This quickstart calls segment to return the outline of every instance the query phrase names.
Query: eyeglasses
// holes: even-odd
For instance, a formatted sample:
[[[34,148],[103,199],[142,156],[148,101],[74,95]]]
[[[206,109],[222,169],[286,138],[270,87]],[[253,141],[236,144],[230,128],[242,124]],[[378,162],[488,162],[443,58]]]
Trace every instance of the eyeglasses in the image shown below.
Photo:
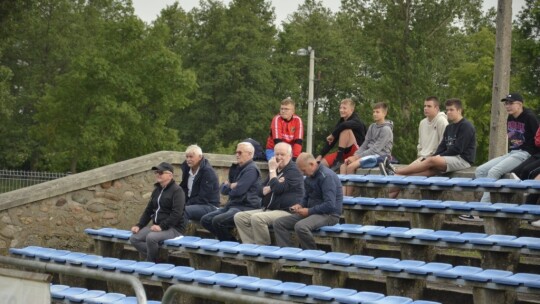
[[[507,100],[503,103],[506,105],[511,105],[515,103],[517,101],[513,101]]]
[[[153,172],[155,173],[154,174],[161,176],[161,175],[166,174],[173,174],[169,171],[165,171],[157,170]]]
[[[243,151],[236,151],[236,153],[235,151],[236,155],[240,155],[243,154]]]

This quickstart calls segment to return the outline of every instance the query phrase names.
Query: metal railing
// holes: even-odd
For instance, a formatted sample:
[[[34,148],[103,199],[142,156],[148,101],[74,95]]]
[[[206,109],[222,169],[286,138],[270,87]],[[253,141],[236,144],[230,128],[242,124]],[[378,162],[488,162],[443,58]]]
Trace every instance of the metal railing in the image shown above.
[[[16,170],[12,170],[0,169],[0,193],[3,193],[26,187],[45,182],[67,176],[69,173],[46,172],[30,171]]]

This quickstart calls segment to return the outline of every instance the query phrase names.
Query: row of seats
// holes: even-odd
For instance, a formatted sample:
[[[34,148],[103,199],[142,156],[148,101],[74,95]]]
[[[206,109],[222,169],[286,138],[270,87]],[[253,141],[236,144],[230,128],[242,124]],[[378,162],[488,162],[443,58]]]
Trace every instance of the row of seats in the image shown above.
[[[331,266],[333,270],[351,273],[362,273],[385,276],[390,276],[408,279],[427,279],[434,281],[440,279],[455,285],[462,285],[481,286],[486,283],[496,283],[491,285],[487,284],[483,287],[501,289],[505,288],[509,289],[518,288],[520,292],[540,294],[540,275],[525,273],[515,273],[500,270],[466,266],[455,266],[445,263],[427,263],[423,261],[409,260],[401,260],[393,258],[376,258],[371,256],[355,255],[338,252],[326,252],[319,250],[303,250],[299,248],[271,246],[263,246],[252,244],[241,244],[236,242],[220,241],[213,239],[204,239],[192,236],[185,236],[165,241],[162,247],[172,250],[183,250],[188,252],[225,257],[234,257],[245,260],[254,259],[261,262],[289,264],[306,267],[327,269]],[[127,232],[112,228],[86,230],[87,233],[102,240],[108,239],[112,241],[119,240],[114,235],[119,235],[126,240]],[[370,270],[380,270],[380,273],[371,273]]]
[[[429,213],[459,214],[468,213],[487,217],[510,218],[517,218],[525,220],[535,220],[540,219],[540,205],[500,203],[476,202],[453,201],[412,199],[373,198],[365,197],[357,197],[345,196],[343,200],[343,205],[345,209],[357,209],[395,211],[403,211]]]
[[[137,304],[137,298],[132,296],[127,296],[120,293],[110,293],[100,290],[89,290],[85,288],[77,287],[72,287],[65,285],[51,285],[50,289],[51,297],[54,302],[73,303],[105,304]],[[159,304],[162,302],[149,300],[147,304]]]
[[[263,279],[251,276],[240,276],[229,273],[218,273],[206,270],[197,270],[191,267],[177,266],[172,264],[145,262],[139,262],[132,260],[125,260],[82,253],[35,246],[30,246],[23,248],[10,248],[10,253],[16,257],[35,259],[42,261],[100,269],[107,271],[115,271],[123,273],[130,273],[148,279],[171,283],[198,284],[202,286],[211,286],[228,289],[235,289],[239,292],[245,292],[251,295],[276,298],[281,300],[307,303],[318,302],[352,303],[403,304],[441,304],[433,301],[415,301],[411,298],[395,296],[386,296],[380,293],[366,292],[359,292],[353,289],[337,288],[332,288],[325,286],[313,285],[269,279]]]
[[[517,192],[521,192],[525,191],[532,192],[540,192],[540,181],[536,180],[503,179],[487,178],[469,178],[457,177],[453,178],[441,176],[428,177],[424,176],[395,176],[373,175],[365,175],[351,174],[349,175],[338,175],[342,183],[363,184],[380,184],[384,185],[388,184],[403,187],[409,186],[428,187],[433,190],[446,190],[449,188],[465,190],[484,191]]]

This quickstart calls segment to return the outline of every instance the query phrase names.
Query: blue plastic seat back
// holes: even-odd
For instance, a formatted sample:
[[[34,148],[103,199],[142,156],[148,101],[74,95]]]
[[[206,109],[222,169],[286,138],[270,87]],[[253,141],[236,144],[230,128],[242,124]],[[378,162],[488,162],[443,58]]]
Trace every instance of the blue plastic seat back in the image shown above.
[[[395,264],[399,262],[400,261],[399,259],[391,258],[376,258],[363,263],[361,262],[355,263],[355,266],[360,268],[375,269],[379,268],[381,266]]]
[[[424,261],[412,260],[402,260],[397,263],[388,264],[379,266],[379,269],[386,271],[395,272],[400,272],[406,270],[404,269],[408,269],[422,266],[426,264]]]
[[[306,258],[307,261],[317,263],[330,263],[333,261],[339,261],[344,259],[350,256],[350,255],[346,253],[336,252],[331,252],[321,255],[314,256],[310,256]]]
[[[488,237],[479,239],[474,239],[470,240],[470,243],[478,245],[495,245],[502,241],[509,241],[513,240],[517,238],[516,236],[506,235],[489,235]]]
[[[423,200],[411,199],[397,199],[397,203],[401,206],[407,208],[421,208],[425,206],[422,201]]]
[[[118,264],[117,269],[122,272],[129,273],[137,272],[137,273],[141,272],[144,268],[149,268],[155,265],[155,263],[151,262],[146,262],[141,262],[131,263],[124,265],[119,266]]]
[[[98,255],[94,255],[88,254],[90,255],[76,256],[69,258],[67,258],[66,261],[68,264],[75,265],[86,265],[86,263],[91,263],[103,259],[103,257]],[[59,257],[61,258],[66,257],[70,256],[68,255],[70,254]]]
[[[79,252],[71,252],[70,254],[55,257],[51,257],[54,262],[64,264],[68,262],[69,260],[82,258],[83,257],[87,255],[87,254]]]
[[[261,254],[267,252],[265,253],[276,251],[280,249],[282,247],[274,246],[270,246],[262,245],[264,246],[260,246],[252,248],[243,249],[239,250],[240,253],[247,256],[260,256]]]
[[[509,213],[526,214],[533,214],[537,215],[540,214],[540,205],[522,204],[509,204],[506,206],[501,208],[502,213],[503,212]]]
[[[82,302],[92,298],[96,298],[104,295],[107,292],[100,290],[88,290],[80,294],[66,296],[66,299],[72,302]]]
[[[499,277],[493,278],[493,282],[500,284],[506,285],[517,286],[523,286],[527,283],[535,283],[540,284],[540,275],[536,274],[526,273],[517,273],[510,276],[504,277]]]
[[[331,263],[336,265],[345,266],[361,266],[366,265],[366,263],[374,259],[375,258],[371,256],[357,255],[352,255],[344,259],[333,261]]]
[[[329,290],[324,292],[319,292],[311,294],[311,298],[312,297],[317,300],[327,301],[331,301],[341,297],[345,297],[353,295],[357,293],[357,291],[352,289],[340,288],[333,288]]]
[[[161,278],[165,278],[169,279],[175,277],[175,275],[180,275],[187,274],[187,273],[195,271],[195,269],[191,267],[181,266],[176,266],[174,268],[162,271],[157,271],[154,273],[157,277]]]
[[[98,261],[95,263],[100,265],[99,267],[105,270],[115,270],[119,268],[128,266],[137,263],[137,261],[133,260],[120,260],[108,263],[106,263],[105,259],[103,259]]]
[[[394,232],[390,234],[390,236],[398,238],[410,239],[414,238],[419,235],[432,233],[435,231],[432,229],[417,228],[413,228],[402,232]]]
[[[72,287],[65,285],[52,285],[51,283],[50,288],[51,297],[57,299],[63,299],[65,298],[65,294],[62,292]],[[81,293],[84,292],[83,290]]]
[[[164,245],[175,247],[181,247],[187,244],[189,244],[194,243],[202,239],[200,237],[190,236],[183,236],[173,239],[166,240],[164,241]]]
[[[244,290],[254,291],[258,291],[262,289],[262,288],[266,288],[272,286],[276,286],[282,283],[282,281],[273,279],[261,279],[252,283],[241,286],[239,287]]]
[[[376,198],[376,202],[377,201],[379,206],[390,208],[391,207],[399,207],[400,205],[400,201],[396,199],[390,198]]]
[[[439,277],[450,278],[455,279],[460,278],[464,275],[473,274],[479,273],[483,271],[483,269],[478,267],[468,266],[456,266],[452,268],[444,270],[437,271],[433,271],[433,275]]]
[[[289,291],[296,290],[302,288],[306,286],[306,284],[293,282],[284,282],[280,284],[273,286],[265,286],[261,287],[261,290],[268,293],[275,294],[283,294]]]
[[[260,280],[260,278],[251,276],[239,276],[235,278],[234,279],[220,282],[219,283],[220,286],[232,288],[242,287]]]
[[[191,282],[192,282],[199,279],[203,277],[208,277],[214,275],[215,273],[214,271],[202,270],[196,270],[192,272],[174,273],[174,278],[180,281]]]
[[[420,200],[420,204],[422,204],[423,206],[423,207],[431,209],[438,209],[436,210],[443,209],[447,209],[449,208],[448,204],[446,204],[441,200],[424,200],[426,199]]]
[[[86,303],[101,304],[109,304],[114,303],[116,304],[119,300],[123,299],[127,296],[126,295],[118,293],[107,293],[97,298],[93,298],[85,300]]]
[[[409,304],[413,302],[413,300],[409,298],[405,297],[395,296],[386,296],[385,298],[371,302],[368,303],[373,304]]]
[[[100,259],[95,261],[90,261],[86,263],[85,262],[85,266],[91,268],[97,268],[101,267],[101,268],[109,266],[109,270],[110,269],[110,265],[115,265],[113,264],[119,261],[119,259],[117,258],[111,258],[107,257],[107,258]]]
[[[49,261],[55,258],[56,257],[66,256],[67,254],[71,253],[71,251],[65,250],[59,250],[54,249],[50,250],[46,250],[40,251],[35,252],[35,256],[41,260],[45,261]]]
[[[308,285],[304,287],[299,289],[298,289],[286,291],[285,294],[287,294],[291,296],[298,297],[306,298],[315,293],[323,293],[321,292],[329,291],[331,288],[327,286],[313,285]]]
[[[433,184],[441,187],[453,187],[458,185],[461,183],[466,183],[471,181],[472,179],[473,178],[455,177],[447,180],[439,181]]]
[[[358,234],[361,235],[373,230],[380,230],[385,228],[384,226],[366,225],[362,226],[356,227],[344,227],[343,230],[344,233],[354,234]]]
[[[213,239],[201,239],[195,242],[186,243],[182,245],[185,248],[198,249],[204,247],[202,246],[207,246],[219,243],[219,240]]]
[[[358,292],[358,293],[348,296],[340,296],[336,297],[336,301],[340,302],[338,303],[355,304],[362,303],[366,303],[379,300],[384,298],[385,296],[384,294],[371,292]]]
[[[466,232],[455,236],[451,236],[443,237],[442,240],[446,242],[453,243],[468,243],[472,241],[473,240],[483,239],[489,236],[488,234],[482,233],[474,233]]]
[[[203,276],[195,278],[195,281],[199,283],[210,285],[216,285],[214,284],[220,285],[224,282],[229,281],[239,276],[235,275],[237,274],[223,273],[216,273],[210,276]]]
[[[22,256],[30,258],[34,258],[36,254],[48,249],[50,248],[46,248],[37,246],[26,246],[28,247],[20,248],[10,248],[9,250],[10,254],[15,255]]]
[[[309,257],[313,257],[322,255],[327,253],[321,250],[304,250],[294,254],[287,254],[282,257],[288,260],[302,261],[305,260]]]
[[[404,269],[407,273],[419,275],[429,275],[433,273],[433,272],[447,270],[452,268],[453,267],[451,264],[443,263],[439,263],[431,262],[418,267],[412,267]]]
[[[342,224],[336,224],[332,226],[326,226],[320,227],[320,230],[327,233],[340,233],[344,230],[341,228]]]
[[[254,249],[260,246],[261,245],[251,244],[241,244],[236,246],[230,247],[221,248],[221,252],[229,254],[237,254],[244,250],[247,250]]]
[[[85,288],[75,287],[69,287],[67,288],[51,291],[51,296],[56,299],[64,299],[69,296],[72,296],[84,293],[85,292],[89,290]]]
[[[240,243],[231,241],[222,241],[217,243],[211,244],[202,245],[201,248],[202,249],[204,250],[213,252],[220,251],[223,249],[227,248],[232,248],[237,246],[241,244]]]
[[[529,248],[529,245],[533,244],[533,247],[529,249],[534,249],[540,247],[540,238],[530,237],[519,237],[514,239],[508,240],[502,240],[496,243],[499,245],[504,247],[521,248],[525,248],[525,247]]]
[[[366,234],[369,235],[383,237],[387,237],[393,234],[394,233],[404,233],[410,230],[410,228],[402,227],[385,227],[387,228],[380,229],[376,229],[367,231]]]
[[[351,200],[351,205],[368,206],[376,206],[378,205],[378,201],[376,198],[360,197],[356,197]]]
[[[136,268],[134,271],[140,275],[151,276],[153,275],[157,272],[161,272],[170,270],[174,268],[175,266],[174,264],[160,263],[159,264],[155,264],[149,267],[140,268]]]
[[[511,276],[513,273],[509,271],[500,270],[494,269],[488,269],[486,270],[482,270],[484,271],[478,273],[472,274],[462,275],[463,279],[470,281],[485,282],[489,282],[496,278],[500,278],[507,277]]]
[[[417,235],[416,238],[419,239],[427,241],[439,241],[447,237],[457,236],[461,234],[461,233],[457,231],[443,230],[439,230],[431,233],[421,234]]]
[[[269,252],[264,252],[260,255],[266,258],[277,259],[283,258],[286,255],[292,255],[298,253],[302,251],[302,249],[294,247],[283,247],[278,250]]]

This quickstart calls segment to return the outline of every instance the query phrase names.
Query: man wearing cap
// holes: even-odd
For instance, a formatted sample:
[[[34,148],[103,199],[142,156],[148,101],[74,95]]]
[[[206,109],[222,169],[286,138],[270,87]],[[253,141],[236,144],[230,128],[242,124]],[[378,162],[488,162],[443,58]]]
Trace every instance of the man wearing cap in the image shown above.
[[[163,161],[158,166],[152,167],[156,180],[155,186],[148,204],[136,225],[131,228],[133,234],[130,238],[130,242],[139,252],[141,257],[151,262],[157,262],[159,249],[159,243],[165,240],[181,236],[185,228],[184,216],[183,216],[185,201],[184,190],[174,181],[173,176],[174,169],[172,165]],[[147,226],[150,221],[153,223],[149,226]]]
[[[220,201],[218,176],[207,159],[203,157],[202,149],[196,145],[191,145],[186,149],[185,156],[186,160],[181,164],[182,172],[182,180],[180,184],[186,196],[186,201],[185,214],[188,219],[198,221],[205,215],[210,212],[214,211],[218,208]]]
[[[530,110],[523,107],[523,99],[521,95],[517,93],[511,93],[501,100],[504,104],[508,114],[507,121],[508,147],[509,153],[495,158],[478,167],[475,173],[475,177],[486,177],[499,179],[505,174],[510,172],[527,159],[535,150],[535,144],[534,137],[539,125],[535,114]],[[462,215],[459,219],[471,221],[481,221],[480,217],[469,215]],[[489,192],[485,192],[482,197],[481,202],[490,202],[490,196]]]
[[[253,159],[255,148],[250,142],[242,142],[237,145],[236,152],[236,157],[238,165],[230,181],[224,182],[221,187],[221,194],[230,196],[224,207],[216,210],[205,215],[201,218],[201,225],[214,235],[221,241],[236,241],[235,237],[232,235],[231,230],[234,226],[234,216],[237,212],[260,208],[261,200],[258,194],[261,186],[260,179],[261,174]]]

